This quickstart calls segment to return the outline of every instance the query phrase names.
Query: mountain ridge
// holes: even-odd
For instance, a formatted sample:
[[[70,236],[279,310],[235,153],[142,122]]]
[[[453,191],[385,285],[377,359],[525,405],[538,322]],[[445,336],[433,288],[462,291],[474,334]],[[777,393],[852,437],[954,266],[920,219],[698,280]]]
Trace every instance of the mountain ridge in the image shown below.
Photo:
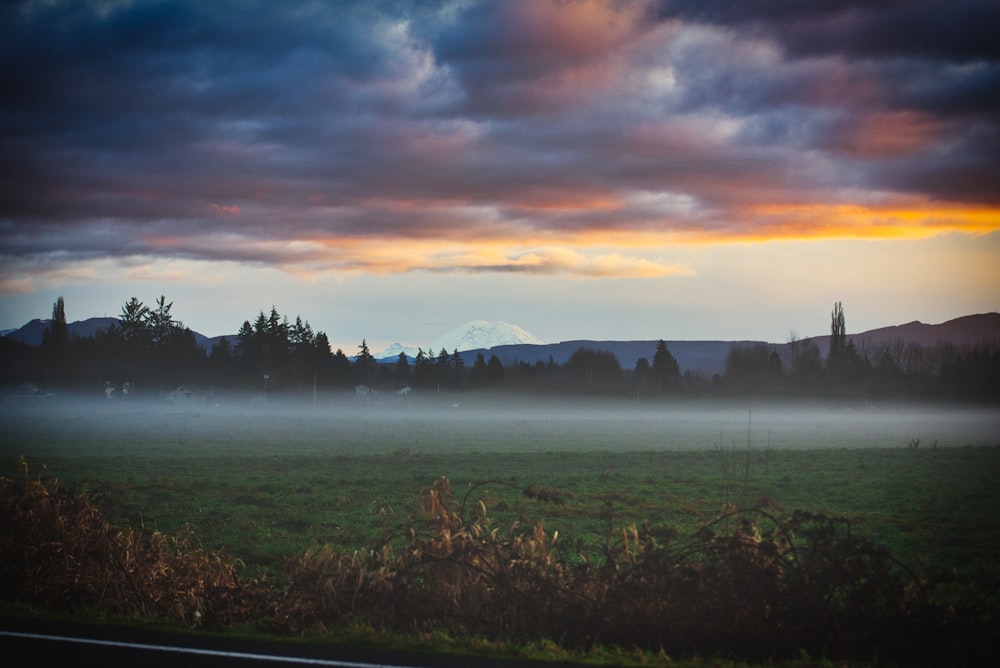
[[[541,345],[542,341],[519,326],[502,321],[473,320],[462,324],[434,340],[424,352],[434,356],[442,349],[448,352],[487,349],[502,345],[522,344]],[[380,353],[375,355],[379,360],[398,359],[399,353],[404,353],[411,358],[416,356],[422,348],[402,344],[397,342],[392,344]]]
[[[927,346],[941,344],[963,345],[1000,343],[1000,312],[961,316],[938,324],[927,324],[917,320],[905,324],[888,326],[847,335],[860,349],[868,346],[901,342]],[[592,348],[613,353],[623,368],[632,368],[641,356],[651,361],[658,340],[595,340],[578,339],[553,343],[501,343],[458,351],[466,364],[473,363],[478,354],[495,355],[506,364],[547,362],[564,363],[578,348]],[[682,370],[709,376],[724,371],[726,356],[733,345],[765,344],[782,353],[789,344],[750,340],[670,340],[664,339]],[[50,320],[35,319],[5,336],[30,345],[39,345]],[[68,323],[69,334],[86,337],[119,322],[117,318],[104,317]],[[489,321],[470,321],[436,340],[427,352],[432,354],[441,348],[452,351],[460,346],[453,337],[463,340],[462,328],[471,325],[481,326]],[[209,351],[216,341],[225,338],[234,343],[235,334],[209,338],[193,330],[198,344]],[[800,340],[816,343],[822,357],[828,354],[830,335],[820,335]],[[407,349],[401,345],[398,352],[386,356],[376,355],[380,362],[393,362]],[[530,333],[514,325],[502,323],[531,337]],[[448,336],[452,337],[450,347],[444,339]]]
[[[847,335],[847,339],[862,349],[867,346],[901,342],[927,346],[943,343],[955,345],[986,344],[1000,343],[1000,312],[962,316],[939,324],[927,324],[917,321]],[[579,347],[612,352],[623,368],[633,368],[640,357],[652,360],[658,340],[585,340],[581,339],[538,345],[526,344],[504,345],[459,352],[464,362],[470,365],[481,352],[484,356],[495,355],[505,364],[549,362],[564,364]],[[708,377],[725,372],[725,361],[732,346],[764,344],[782,355],[790,344],[751,340],[664,340],[683,372],[700,373]],[[814,342],[824,359],[829,353],[830,334],[803,338],[801,342]]]

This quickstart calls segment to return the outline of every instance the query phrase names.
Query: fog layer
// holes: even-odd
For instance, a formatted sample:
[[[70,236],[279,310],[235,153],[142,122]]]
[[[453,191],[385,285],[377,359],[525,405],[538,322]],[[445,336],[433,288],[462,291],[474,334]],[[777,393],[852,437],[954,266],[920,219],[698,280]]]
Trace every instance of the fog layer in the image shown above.
[[[76,454],[125,455],[135,450],[162,449],[165,454],[235,455],[246,453],[358,455],[397,452],[503,452],[687,450],[721,448],[801,449],[816,448],[919,448],[1000,445],[1000,409],[920,405],[855,406],[828,404],[777,404],[703,403],[643,405],[597,401],[494,400],[480,397],[364,398],[346,397],[319,405],[256,401],[178,403],[150,401],[108,401],[93,398],[73,399],[61,396],[42,400],[5,400],[0,407],[0,452],[4,457],[24,454],[43,458],[47,452],[65,452],[68,447]]]

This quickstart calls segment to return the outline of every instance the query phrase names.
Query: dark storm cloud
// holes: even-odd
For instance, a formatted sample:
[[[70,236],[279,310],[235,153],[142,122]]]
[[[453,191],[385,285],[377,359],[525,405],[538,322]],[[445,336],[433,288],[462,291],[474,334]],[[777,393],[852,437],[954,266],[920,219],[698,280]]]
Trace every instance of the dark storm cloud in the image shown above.
[[[751,0],[744,2],[730,2],[726,0],[663,0],[660,9],[661,16],[682,20],[695,20],[741,29],[747,29],[776,38],[788,51],[796,55],[835,55],[856,58],[879,58],[895,56],[937,59],[956,62],[1000,59],[1000,44],[995,38],[995,27],[1000,21],[1000,6],[990,0],[943,2],[939,0],[821,0],[806,2],[795,0]]]
[[[0,8],[0,255],[28,259],[58,252],[74,257],[146,255],[286,263],[305,256],[321,265],[322,249],[367,239],[501,241],[573,245],[574,235],[628,232],[709,232],[727,238],[768,234],[755,207],[841,203],[858,193],[923,198],[962,206],[997,202],[1000,62],[989,28],[999,22],[994,3],[966,2],[508,2],[94,2],[13,2]],[[507,262],[469,265],[470,270],[534,271],[508,252]],[[307,251],[289,249],[296,239],[312,243]],[[540,267],[582,266],[575,260]]]

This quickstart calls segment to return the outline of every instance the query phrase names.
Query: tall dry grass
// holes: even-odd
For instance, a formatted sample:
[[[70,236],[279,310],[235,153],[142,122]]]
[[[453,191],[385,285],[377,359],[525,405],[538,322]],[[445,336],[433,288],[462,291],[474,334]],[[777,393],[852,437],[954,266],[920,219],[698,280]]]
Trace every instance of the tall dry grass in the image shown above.
[[[585,650],[595,645],[661,651],[673,656],[722,656],[747,660],[777,660],[801,655],[914,664],[960,664],[991,650],[998,640],[996,579],[985,578],[975,587],[956,588],[946,603],[932,594],[935,586],[898,564],[887,551],[855,534],[847,521],[802,511],[780,516],[765,508],[728,509],[692,536],[634,525],[616,530],[599,559],[576,554],[541,522],[502,529],[493,523],[483,502],[455,511],[449,482],[443,477],[424,491],[420,519],[413,519],[402,537],[351,554],[320,545],[289,560],[281,586],[240,579],[237,560],[196,548],[189,537],[174,537],[136,527],[121,529],[110,526],[86,492],[68,490],[53,479],[29,475],[26,467],[23,481],[0,480],[0,594],[59,611],[99,610],[107,614],[223,629],[237,624],[295,635],[359,625],[393,634],[443,632],[458,638],[483,638],[502,643],[554,642],[566,648]]]
[[[107,615],[222,628],[260,613],[265,599],[261,586],[240,580],[237,561],[193,546],[192,535],[172,536],[138,527],[114,528],[103,518],[100,510],[85,491],[70,491],[55,479],[31,475],[25,462],[23,481],[0,478],[0,591],[5,598],[20,599],[53,611],[93,610]]]

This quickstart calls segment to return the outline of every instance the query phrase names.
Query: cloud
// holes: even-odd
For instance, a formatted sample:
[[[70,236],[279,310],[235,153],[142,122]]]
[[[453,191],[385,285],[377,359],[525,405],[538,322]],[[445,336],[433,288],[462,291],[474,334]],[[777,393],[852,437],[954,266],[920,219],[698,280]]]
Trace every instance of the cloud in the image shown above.
[[[573,249],[558,247],[540,247],[514,253],[506,257],[502,263],[487,265],[475,265],[466,268],[476,271],[493,271],[538,274],[565,274],[583,277],[620,278],[647,278],[669,276],[691,276],[695,273],[689,267],[682,265],[668,265],[642,258],[625,256],[618,253],[601,253],[589,256]]]
[[[684,273],[672,265],[637,257],[637,247],[669,248],[675,243],[979,231],[1000,228],[993,211],[1000,201],[1000,55],[988,29],[998,9],[990,3],[921,0],[913,3],[662,2],[349,2],[297,5],[178,1],[171,4],[25,1],[0,6],[0,177],[0,258],[43,267],[56,253],[65,260],[149,257],[270,264],[292,272],[511,271],[542,274],[660,276]]]

